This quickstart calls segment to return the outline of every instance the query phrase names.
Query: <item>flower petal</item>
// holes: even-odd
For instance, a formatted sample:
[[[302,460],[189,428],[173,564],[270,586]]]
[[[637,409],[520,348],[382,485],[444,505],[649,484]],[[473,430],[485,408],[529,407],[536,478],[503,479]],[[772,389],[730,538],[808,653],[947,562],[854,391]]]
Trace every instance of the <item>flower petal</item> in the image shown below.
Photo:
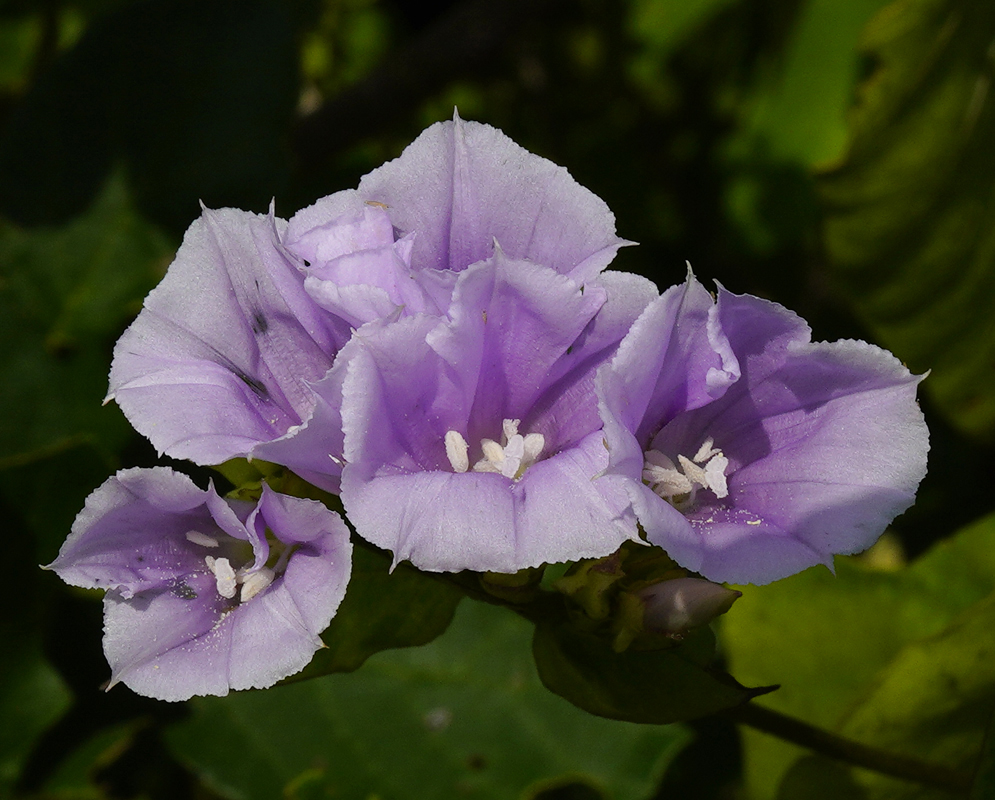
[[[146,299],[143,311],[116,345],[108,399],[115,399],[134,426],[160,450],[171,456],[211,464],[249,453],[255,444],[277,438],[307,417],[314,403],[307,383],[320,379],[330,367],[335,353],[349,336],[348,326],[320,309],[304,291],[302,275],[279,252],[274,219],[231,209],[205,210],[202,216],[191,226],[164,280]]]
[[[470,265],[492,257],[495,239],[510,258],[531,260],[582,281],[592,278],[610,262],[624,241],[615,236],[615,219],[605,203],[578,184],[565,169],[525,150],[500,131],[488,125],[463,121],[457,115],[452,122],[437,123],[426,130],[397,158],[363,177],[358,191],[364,199],[386,204],[395,226],[404,233],[417,232],[412,261],[415,269],[463,270]]]

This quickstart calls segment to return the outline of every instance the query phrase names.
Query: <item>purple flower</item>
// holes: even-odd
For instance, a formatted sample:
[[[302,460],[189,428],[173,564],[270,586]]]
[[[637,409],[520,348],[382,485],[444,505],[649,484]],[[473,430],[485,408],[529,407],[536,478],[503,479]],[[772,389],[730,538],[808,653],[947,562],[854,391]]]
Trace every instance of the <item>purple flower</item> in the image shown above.
[[[231,209],[208,210],[191,226],[164,280],[147,298],[142,312],[117,343],[108,391],[135,427],[163,454],[212,465],[240,455],[278,461],[329,491],[337,491],[340,463],[328,457],[343,450],[339,409],[324,402],[311,390],[329,371],[354,329],[373,321],[413,314],[446,315],[459,271],[493,255],[496,241],[511,258],[532,260],[582,282],[595,277],[625,242],[614,235],[614,216],[600,199],[578,185],[564,169],[524,150],[494,128],[456,119],[431,126],[397,159],[366,175],[358,189],[336,193],[297,213],[290,222]],[[325,448],[299,446],[295,435],[307,427]]]
[[[104,650],[112,671],[110,686],[121,682],[140,694],[174,702],[196,695],[225,695],[231,690],[267,687],[303,668],[322,644],[318,634],[327,627],[344,595],[351,570],[351,547],[348,530],[340,517],[316,502],[281,495],[265,487],[258,504],[222,500],[212,487],[203,492],[187,477],[166,468],[122,470],[90,495],[57,559],[48,567],[73,586],[106,589]]]
[[[310,417],[315,402],[309,384],[325,376],[336,354],[352,333],[349,324],[318,307],[304,290],[304,277],[282,253],[277,235],[286,224],[279,220],[232,209],[206,210],[189,230],[164,280],[146,299],[142,312],[115,346],[108,399],[115,399],[136,429],[148,437],[160,452],[202,464],[216,464],[233,457],[249,455],[258,444],[275,440]]]
[[[625,241],[615,236],[615,220],[604,201],[579,185],[564,168],[528,152],[492,126],[463,121],[456,114],[453,121],[431,125],[396,159],[365,175],[356,191],[338,192],[295,214],[282,238],[288,251],[307,264],[307,289],[322,306],[358,324],[386,316],[400,306],[408,313],[446,313],[457,273],[494,255],[496,241],[508,258],[542,264],[583,284],[605,268]]]
[[[327,386],[330,394],[341,392],[345,437],[342,500],[359,535],[428,571],[472,570],[509,572],[543,563],[606,555],[635,534],[635,525],[604,500],[592,481],[608,464],[593,389],[595,369],[609,358],[635,318],[657,293],[648,280],[618,273],[603,273],[598,284],[586,286],[549,268],[507,257],[499,250],[494,257],[461,272],[447,320],[420,315],[358,331],[343,379]]]
[[[674,286],[646,309],[597,380],[611,467],[597,485],[616,502],[624,493],[651,543],[662,546],[678,563],[716,582],[767,583],[821,562],[831,567],[833,553],[857,553],[871,545],[893,518],[908,507],[925,472],[929,436],[915,397],[919,380],[888,352],[863,342],[812,343],[806,323],[778,304],[720,289],[717,303],[690,274],[684,286]]]

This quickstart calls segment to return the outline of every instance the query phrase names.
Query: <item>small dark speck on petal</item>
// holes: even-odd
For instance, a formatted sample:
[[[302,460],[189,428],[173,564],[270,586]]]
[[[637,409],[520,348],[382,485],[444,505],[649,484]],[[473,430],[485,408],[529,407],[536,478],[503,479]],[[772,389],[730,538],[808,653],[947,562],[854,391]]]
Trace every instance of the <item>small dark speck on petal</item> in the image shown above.
[[[253,312],[252,330],[255,334],[265,334],[268,329],[268,321],[262,312],[258,310]]]
[[[248,376],[240,371],[235,371],[236,376],[249,386],[258,395],[263,398],[268,398],[268,392],[265,386],[257,380]]]

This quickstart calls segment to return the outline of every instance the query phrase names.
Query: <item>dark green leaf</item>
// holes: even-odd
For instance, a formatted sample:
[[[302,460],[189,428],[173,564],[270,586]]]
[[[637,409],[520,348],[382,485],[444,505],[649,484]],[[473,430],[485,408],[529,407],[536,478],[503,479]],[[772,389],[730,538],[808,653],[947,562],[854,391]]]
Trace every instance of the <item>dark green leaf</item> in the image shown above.
[[[276,797],[378,797],[384,800],[461,797],[506,799],[525,796],[536,787],[574,780],[590,784],[619,800],[645,798],[688,735],[680,727],[638,726],[588,716],[544,690],[535,673],[528,646],[531,625],[506,610],[469,601],[463,604],[449,632],[427,647],[379,654],[357,673],[193,703],[194,717],[171,731],[168,738],[175,751],[197,771],[209,785],[229,797],[266,800]]]
[[[4,720],[0,728],[0,796],[4,796],[17,779],[24,761],[38,737],[42,733],[67,710],[71,702],[71,694],[62,680],[43,657],[37,637],[29,636],[15,626],[0,626],[4,644],[4,654],[0,662],[0,719]]]
[[[361,546],[354,549],[352,575],[346,596],[331,624],[321,636],[327,647],[317,653],[309,666],[291,680],[296,681],[336,672],[347,672],[357,669],[369,656],[382,650],[426,644],[445,631],[463,594],[448,584],[402,564],[390,573],[390,557]]]
[[[164,269],[171,250],[162,235],[132,211],[122,180],[112,180],[91,211],[62,229],[21,230],[9,225],[0,225],[0,261],[6,268],[0,290],[0,339],[5,343],[0,356],[0,404],[5,409],[0,422],[0,467],[16,466],[85,442],[94,443],[106,458],[129,436],[129,428],[117,408],[100,406],[106,393],[112,340],[140,306],[141,299]]]
[[[987,732],[978,762],[970,796],[970,800],[988,800],[995,796],[995,714],[993,714],[988,726]]]
[[[864,45],[870,75],[861,87],[853,114],[849,152],[842,166],[821,178],[821,190],[826,211],[825,245],[839,284],[876,337],[918,372],[933,371],[925,385],[944,414],[963,431],[989,438],[995,436],[995,305],[995,206],[992,201],[995,182],[995,105],[990,87],[995,68],[992,46],[995,35],[995,4],[971,0],[909,0],[889,5],[865,30]]]
[[[615,652],[604,639],[564,624],[540,623],[536,628],[533,650],[541,679],[548,688],[583,709],[599,716],[641,723],[662,724],[693,719],[738,705],[763,692],[745,688],[729,676],[710,667],[714,654],[714,637],[707,627],[696,630],[682,644],[671,649]]]

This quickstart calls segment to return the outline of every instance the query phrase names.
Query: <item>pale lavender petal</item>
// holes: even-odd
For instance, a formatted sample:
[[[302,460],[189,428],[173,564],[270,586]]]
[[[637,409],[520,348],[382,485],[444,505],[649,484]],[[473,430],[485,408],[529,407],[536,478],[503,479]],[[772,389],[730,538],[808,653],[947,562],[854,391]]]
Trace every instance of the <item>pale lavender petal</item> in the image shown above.
[[[607,271],[598,276],[597,286],[606,291],[606,302],[571,346],[555,363],[545,379],[546,388],[523,421],[523,426],[530,431],[542,433],[548,441],[563,446],[571,445],[602,425],[594,399],[594,386],[598,369],[614,355],[620,342],[643,311],[659,294],[654,284],[641,276],[626,273]]]
[[[176,585],[176,575],[203,569],[203,558],[185,538],[187,531],[209,531],[215,524],[204,506],[205,493],[186,476],[163,467],[151,469],[130,469],[119,472],[89,496],[58,556],[47,568],[53,570],[67,583],[85,588],[118,589],[127,597],[142,588]]]
[[[607,299],[603,287],[585,288],[550,269],[523,261],[512,261],[499,251],[493,259],[466,271],[458,281],[450,314],[453,324],[439,327],[429,335],[429,344],[457,373],[468,396],[474,396],[467,434],[468,441],[499,437],[503,419],[524,419],[555,378],[557,362],[569,352]]]
[[[611,279],[606,283],[622,288],[603,326],[589,327],[610,294],[603,285],[586,289],[545,267],[505,258],[500,252],[493,258],[461,273],[448,322],[418,317],[358,330],[341,392],[346,464],[342,474],[342,499],[359,535],[430,572],[465,569],[511,571],[545,562],[607,555],[637,532],[623,494],[615,498],[597,490],[593,481],[609,464],[589,383],[599,360],[608,360],[624,329],[650,298],[645,284]],[[452,462],[446,439],[455,436],[465,443],[462,463]],[[556,426],[555,414],[569,412],[585,422]],[[517,439],[508,431],[517,419]],[[525,446],[536,447],[526,459]]]
[[[341,413],[342,387],[346,374],[346,367],[357,342],[352,339],[341,351],[329,373],[313,387],[315,395],[315,406],[309,419],[299,426],[294,426],[282,437],[255,447],[254,457],[285,466],[310,483],[334,494],[339,493],[339,481],[344,460],[344,438]]]
[[[740,376],[711,402],[662,411],[659,404],[625,406],[630,396],[616,390],[620,386],[639,386],[661,370],[658,360],[645,367],[636,359],[622,360],[634,345],[649,346],[653,337],[643,338],[650,310],[634,327],[612,367],[621,371],[617,377],[607,370],[599,387],[613,467],[604,485],[617,490],[617,483],[628,475],[633,508],[651,542],[662,546],[681,564],[715,581],[767,583],[819,563],[832,567],[832,554],[857,552],[871,545],[894,517],[910,505],[926,467],[928,432],[914,398],[919,380],[886,351],[862,342],[810,343],[808,327],[796,315],[773,303],[720,290],[719,303],[702,318],[687,317],[683,323],[701,329],[718,321],[718,331],[731,346]],[[722,472],[720,484],[697,485],[691,496],[673,499],[676,507],[643,484],[641,459],[652,450],[664,455],[692,475],[714,457],[710,473]]]
[[[231,641],[232,615],[224,615],[224,602],[215,589],[213,575],[203,572],[186,577],[184,594],[167,591],[148,590],[126,600],[117,592],[109,592],[104,601],[104,654],[113,671],[109,687],[122,682],[138,694],[168,701],[181,701],[195,695],[224,695],[228,693],[228,657]]]
[[[112,671],[111,685],[121,681],[139,693],[167,700],[182,700],[197,694],[227,695],[228,690],[268,686],[304,667],[321,644],[318,634],[327,626],[343,597],[351,569],[351,548],[348,529],[340,518],[318,502],[279,495],[265,487],[258,505],[221,499],[212,489],[201,491],[185,476],[164,468],[122,471],[90,496],[57,560],[49,567],[73,585],[106,588],[104,650]]]
[[[635,526],[625,507],[612,507],[592,485],[592,480],[607,460],[600,434],[594,433],[576,447],[533,465],[517,483],[495,473],[456,473],[439,470],[399,473],[386,467],[371,473],[350,467],[343,474],[343,497],[350,520],[367,540],[394,553],[395,563],[406,560],[427,571],[457,571],[468,568],[480,571],[511,572],[540,564],[607,555],[627,539],[635,538]]]
[[[363,178],[358,191],[363,198],[385,204],[396,227],[404,233],[417,232],[412,262],[416,269],[460,270],[492,256],[494,239],[512,259],[528,259],[585,282],[608,265],[624,241],[615,236],[615,219],[605,203],[574,180],[565,169],[526,151],[497,129],[487,125],[459,120],[458,116],[451,122],[437,123],[426,130],[395,161],[389,162]]]
[[[164,280],[146,299],[143,311],[117,343],[111,372],[109,399],[116,400],[136,429],[148,437],[160,452],[201,463],[215,463],[250,452],[255,444],[277,438],[308,416],[314,403],[308,383],[321,379],[351,331],[317,306],[303,289],[303,276],[282,256],[277,244],[278,225],[271,218],[230,209],[206,210],[190,228]]]

